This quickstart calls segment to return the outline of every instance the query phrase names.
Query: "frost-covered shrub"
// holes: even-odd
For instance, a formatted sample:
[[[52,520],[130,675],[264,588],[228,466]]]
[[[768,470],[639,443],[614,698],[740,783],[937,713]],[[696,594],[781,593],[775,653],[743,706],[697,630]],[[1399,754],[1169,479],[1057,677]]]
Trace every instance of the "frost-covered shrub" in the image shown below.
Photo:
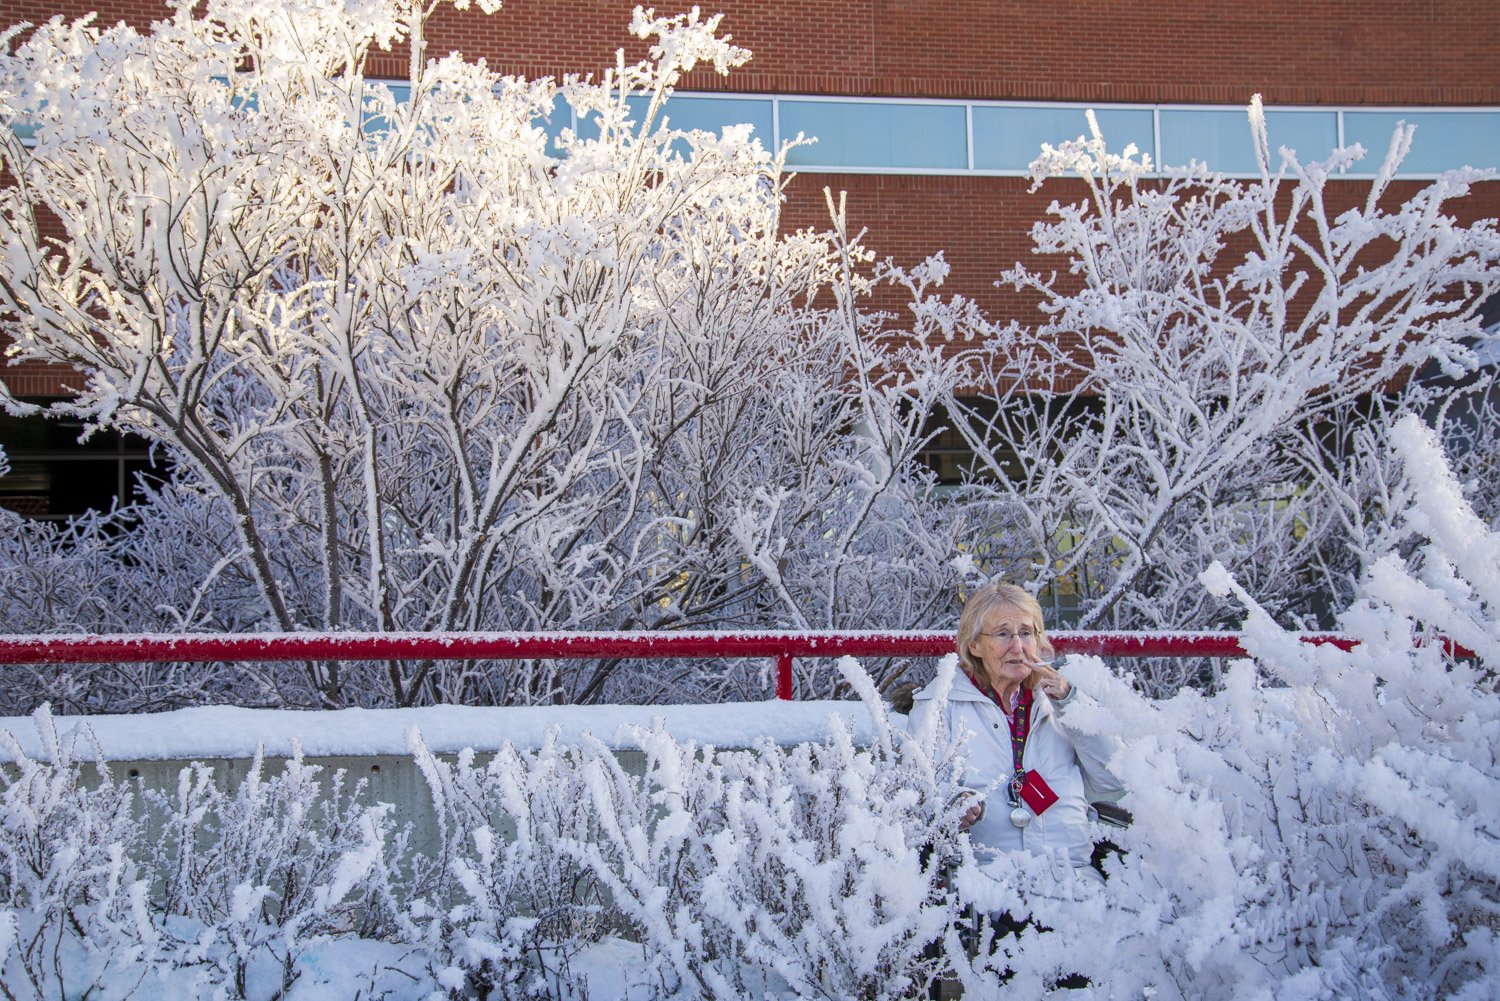
[[[878,715],[875,743],[862,748],[839,719],[826,741],[785,748],[763,739],[750,749],[729,751],[677,740],[660,727],[633,734],[645,768],[629,767],[608,747],[592,738],[566,749],[550,738],[534,751],[507,747],[481,767],[467,751],[450,764],[430,754],[414,734],[412,747],[437,809],[440,847],[434,871],[415,887],[398,922],[403,939],[427,950],[435,978],[451,991],[515,998],[559,996],[565,985],[582,990],[573,967],[579,951],[612,935],[639,943],[635,988],[664,997],[741,998],[772,990],[808,997],[881,999],[922,996],[943,962],[928,946],[939,939],[957,907],[940,876],[964,852],[940,777],[951,764],[951,748],[913,745],[890,724],[868,677],[851,661],[844,672]]]
[[[396,924],[404,940],[422,945],[430,955],[435,979],[457,997],[470,990],[485,998],[557,998],[574,977],[569,965],[583,945],[598,941],[613,928],[598,881],[567,846],[592,842],[600,827],[585,785],[586,761],[609,754],[559,746],[551,733],[538,749],[522,751],[507,743],[485,766],[476,765],[472,750],[464,750],[452,764],[435,757],[414,731],[410,737],[412,752],[430,791],[438,825],[438,849],[426,877],[414,881],[396,911]]]
[[[285,992],[300,975],[299,959],[318,938],[355,933],[368,925],[368,913],[391,836],[390,805],[362,806],[360,786],[348,787],[344,771],[335,772],[325,783],[319,780],[320,767],[305,763],[299,749],[281,770],[267,776],[263,754],[258,750],[245,777],[227,795],[214,784],[211,770],[198,763],[182,770],[173,795],[146,794],[151,823],[160,828],[156,909],[168,917],[176,964],[205,969],[205,982],[224,985],[232,997],[249,997],[252,979],[273,983]]]
[[[1500,703],[1494,673],[1500,649],[1500,541],[1470,510],[1431,433],[1414,418],[1404,418],[1391,435],[1410,502],[1394,522],[1416,545],[1409,560],[1392,555],[1376,563],[1340,625],[1361,644],[1350,651],[1306,645],[1280,628],[1220,566],[1204,574],[1206,586],[1247,608],[1246,643],[1254,658],[1230,666],[1221,692],[1209,698],[1189,690],[1153,703],[1090,659],[1074,666],[1075,676],[1110,710],[1072,723],[1113,728],[1128,742],[1117,767],[1130,787],[1135,826],[1117,836],[1130,855],[1111,867],[1108,887],[1064,884],[1010,865],[985,875],[970,867],[960,885],[983,908],[1030,911],[1040,923],[1067,934],[1028,936],[962,968],[971,989],[995,991],[1008,967],[1007,997],[1036,997],[1050,978],[1077,971],[1113,997],[1318,998],[1322,997],[1489,998],[1500,992],[1500,851],[1494,799],[1500,780]],[[1413,638],[1436,629],[1479,654],[1479,660],[1453,660],[1436,642],[1414,647]]]
[[[103,764],[87,767],[75,758],[72,738],[61,740],[45,707],[34,716],[50,762],[31,761],[8,734],[1,734],[12,764],[0,770],[0,987],[7,998],[105,997],[243,998],[281,995],[304,974],[303,956],[332,940],[376,932],[386,850],[400,850],[405,842],[392,834],[388,806],[359,804],[360,790],[347,788],[341,773],[319,782],[317,769],[296,756],[268,778],[259,757],[231,793],[222,791],[201,764],[182,770],[174,794],[137,793],[132,785],[116,782]]]
[[[964,853],[933,756],[892,728],[867,676],[857,664],[844,662],[845,675],[877,715],[877,738],[869,747],[857,747],[845,723],[833,718],[829,738],[788,748],[763,740],[750,750],[729,752],[677,741],[660,729],[637,732],[636,740],[646,756],[645,776],[632,776],[600,748],[590,755],[587,786],[601,826],[597,843],[567,845],[599,875],[626,927],[643,945],[646,973],[659,997],[740,998],[778,989],[799,997],[886,999],[922,997],[943,961],[927,949],[951,922],[957,905],[942,883],[943,865]]]
[[[8,998],[132,997],[158,947],[159,927],[147,900],[148,881],[138,860],[144,847],[141,826],[132,815],[132,795],[101,763],[89,777],[74,757],[76,739],[60,740],[50,712],[44,706],[33,717],[51,762],[30,760],[8,733],[0,732],[0,739],[13,764],[0,770],[0,991]]]

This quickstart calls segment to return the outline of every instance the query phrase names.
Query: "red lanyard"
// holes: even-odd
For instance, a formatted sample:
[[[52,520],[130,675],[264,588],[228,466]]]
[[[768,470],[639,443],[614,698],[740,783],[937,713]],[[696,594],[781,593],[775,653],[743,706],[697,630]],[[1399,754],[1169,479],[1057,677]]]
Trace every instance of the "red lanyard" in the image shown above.
[[[1032,690],[1024,687],[1020,689],[1013,714],[1007,712],[997,692],[980,687],[971,675],[971,681],[993,701],[1006,715],[1010,734],[1013,763],[1013,775],[1009,787],[1009,797],[1013,806],[1019,802],[1020,789],[1024,781],[1023,757],[1025,745],[1028,737],[1033,698]]]
[[[1029,731],[1033,694],[1031,690],[1023,687],[1016,701],[1014,713],[1008,716],[1013,762],[1013,777],[1011,785],[1011,799],[1013,804],[1018,800],[1020,789],[1024,781],[1023,759],[1025,746]]]

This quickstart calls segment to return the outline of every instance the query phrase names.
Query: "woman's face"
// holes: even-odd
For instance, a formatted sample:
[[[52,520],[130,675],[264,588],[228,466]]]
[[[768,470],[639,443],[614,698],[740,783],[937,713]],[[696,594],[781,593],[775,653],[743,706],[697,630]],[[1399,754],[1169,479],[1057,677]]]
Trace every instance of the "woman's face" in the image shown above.
[[[1023,683],[1030,676],[1033,664],[1038,662],[1038,641],[1036,625],[1033,619],[1022,610],[1006,606],[1000,606],[991,611],[984,623],[982,632],[970,646],[969,653],[981,664],[992,687],[998,691]]]

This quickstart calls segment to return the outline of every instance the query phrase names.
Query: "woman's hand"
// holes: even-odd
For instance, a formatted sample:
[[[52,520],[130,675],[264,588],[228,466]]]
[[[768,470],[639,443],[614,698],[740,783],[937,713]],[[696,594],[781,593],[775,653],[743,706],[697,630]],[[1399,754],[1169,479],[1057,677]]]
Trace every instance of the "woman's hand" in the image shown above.
[[[983,817],[985,810],[985,801],[975,793],[968,791],[962,791],[954,798],[971,802],[959,820],[959,830],[966,830],[975,824]]]
[[[1038,687],[1050,698],[1056,700],[1061,700],[1067,697],[1071,689],[1071,683],[1050,665],[1038,662],[1032,665],[1032,670],[1040,679]]]

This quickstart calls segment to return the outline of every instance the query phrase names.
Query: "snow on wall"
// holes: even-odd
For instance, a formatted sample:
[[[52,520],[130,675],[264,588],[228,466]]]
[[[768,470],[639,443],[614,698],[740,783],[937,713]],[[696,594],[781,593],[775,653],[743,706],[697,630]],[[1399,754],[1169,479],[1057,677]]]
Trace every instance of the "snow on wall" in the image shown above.
[[[780,745],[821,740],[827,735],[830,714],[846,719],[861,743],[871,739],[874,723],[861,703],[834,701],[783,702],[773,701],[709,705],[494,707],[443,706],[407,709],[308,711],[250,709],[230,706],[199,707],[152,714],[53,717],[64,741],[75,734],[74,760],[96,761],[95,746],[82,731],[90,730],[105,761],[190,760],[212,758],[250,758],[261,744],[269,757],[290,756],[297,744],[307,756],[407,756],[407,734],[414,726],[434,753],[453,753],[463,749],[496,750],[508,741],[518,749],[535,749],[550,728],[558,728],[563,743],[574,743],[589,733],[615,748],[629,743],[626,733],[631,726],[649,727],[659,718],[677,740],[727,747],[748,747],[757,737],[770,736]],[[25,754],[38,762],[51,759],[30,717],[0,717],[0,729],[13,734]]]

